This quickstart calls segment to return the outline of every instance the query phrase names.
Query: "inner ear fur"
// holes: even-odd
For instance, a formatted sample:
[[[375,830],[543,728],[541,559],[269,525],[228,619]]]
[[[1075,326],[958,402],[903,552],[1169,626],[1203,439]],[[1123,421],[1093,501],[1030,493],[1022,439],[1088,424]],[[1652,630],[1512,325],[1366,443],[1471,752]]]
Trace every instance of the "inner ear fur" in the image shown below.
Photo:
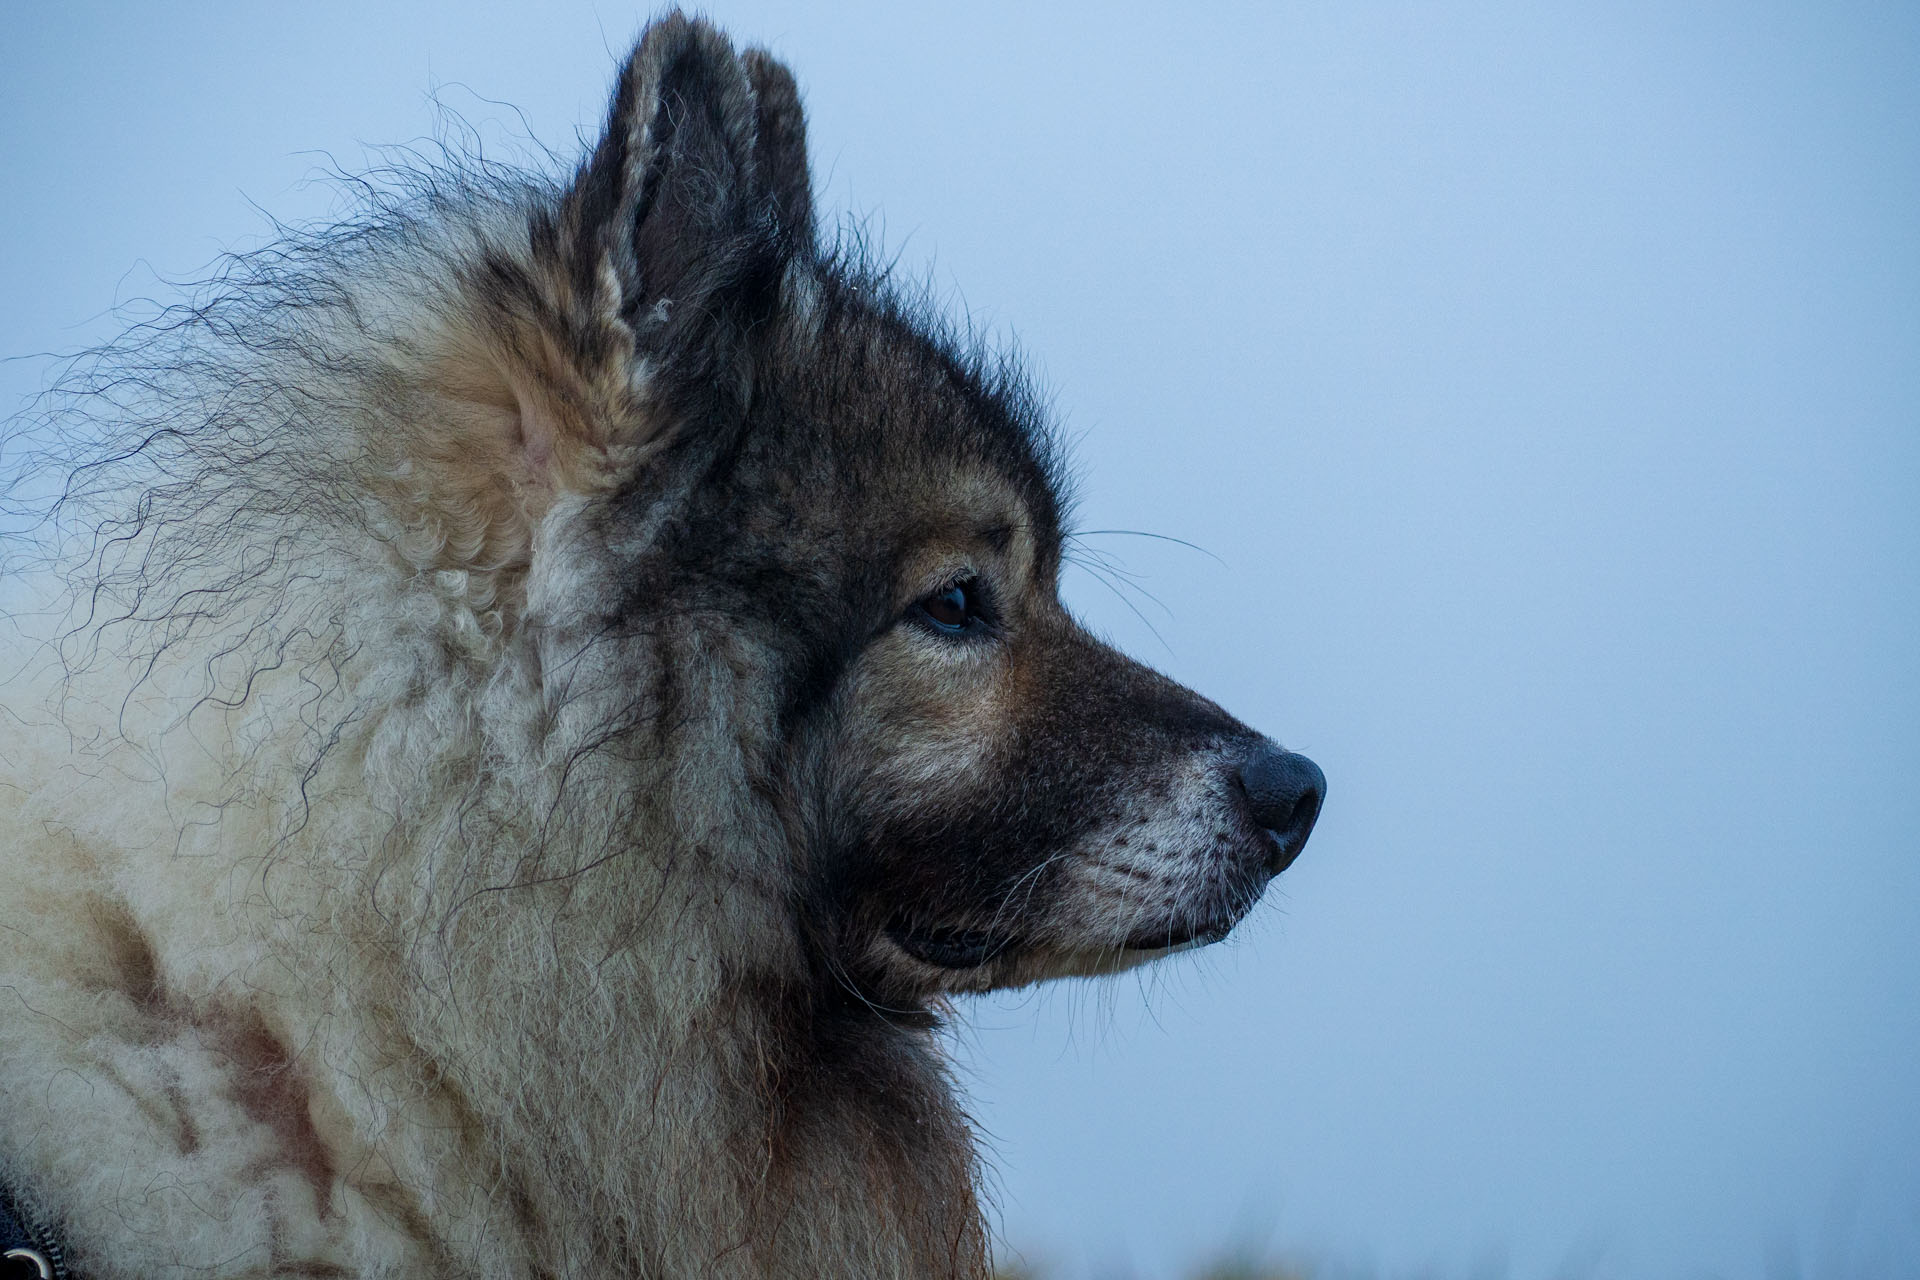
[[[560,493],[608,491],[681,423],[722,419],[745,402],[750,334],[772,311],[792,260],[813,250],[813,213],[802,106],[792,75],[763,49],[739,53],[712,25],[675,12],[648,26],[619,74],[604,132],[557,202],[531,213],[525,240],[487,251],[462,274],[461,305],[471,313],[434,389],[464,406],[444,418],[450,437],[428,463],[444,506],[457,508],[466,524],[489,518],[520,527],[447,539],[448,547],[526,548],[530,530]]]
[[[773,306],[781,277],[794,254],[811,243],[812,224],[803,117],[791,74],[762,50],[738,56],[725,36],[710,25],[674,12],[647,28],[619,78],[605,130],[562,204],[557,250],[569,267],[569,284],[602,325],[623,327],[635,351],[690,384],[713,378],[739,357],[742,337]]]

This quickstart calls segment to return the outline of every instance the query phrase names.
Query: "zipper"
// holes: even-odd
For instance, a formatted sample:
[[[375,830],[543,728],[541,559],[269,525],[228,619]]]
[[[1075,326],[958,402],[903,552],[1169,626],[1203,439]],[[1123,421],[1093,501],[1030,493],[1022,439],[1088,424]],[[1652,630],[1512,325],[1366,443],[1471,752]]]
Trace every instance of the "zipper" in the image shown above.
[[[10,1214],[27,1240],[27,1246],[9,1249],[1,1256],[13,1271],[22,1263],[32,1268],[33,1280],[74,1280],[57,1238],[15,1197],[9,1194],[5,1186],[0,1186],[0,1220]]]

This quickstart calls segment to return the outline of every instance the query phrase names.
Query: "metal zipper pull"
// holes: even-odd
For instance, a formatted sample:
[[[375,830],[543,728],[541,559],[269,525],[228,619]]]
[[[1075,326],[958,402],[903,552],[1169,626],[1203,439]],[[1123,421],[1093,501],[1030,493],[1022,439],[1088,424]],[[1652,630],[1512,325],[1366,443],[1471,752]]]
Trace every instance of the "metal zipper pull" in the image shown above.
[[[0,1255],[0,1262],[4,1262],[6,1268],[0,1275],[6,1280],[54,1280],[55,1270],[50,1260],[38,1250],[30,1248],[14,1248]]]

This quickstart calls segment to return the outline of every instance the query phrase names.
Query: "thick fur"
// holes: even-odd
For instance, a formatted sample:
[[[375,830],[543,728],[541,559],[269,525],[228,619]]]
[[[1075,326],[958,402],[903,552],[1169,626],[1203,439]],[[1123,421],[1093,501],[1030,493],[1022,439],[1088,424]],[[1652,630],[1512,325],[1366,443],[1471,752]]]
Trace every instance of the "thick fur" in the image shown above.
[[[1055,452],[1016,375],[952,341],[861,264],[816,243],[799,97],[784,67],[674,15],[651,26],[620,76],[604,137],[566,182],[451,164],[371,194],[363,217],[238,260],[200,296],[82,363],[10,440],[42,452],[24,491],[46,520],[7,562],[14,636],[0,762],[0,1176],[65,1237],[86,1277],[982,1276],[988,1266],[973,1147],[932,1031],[949,993],[1117,968],[1225,932],[1280,864],[1233,765],[1265,741],[1208,703],[1091,640],[1054,594],[1064,540]]]

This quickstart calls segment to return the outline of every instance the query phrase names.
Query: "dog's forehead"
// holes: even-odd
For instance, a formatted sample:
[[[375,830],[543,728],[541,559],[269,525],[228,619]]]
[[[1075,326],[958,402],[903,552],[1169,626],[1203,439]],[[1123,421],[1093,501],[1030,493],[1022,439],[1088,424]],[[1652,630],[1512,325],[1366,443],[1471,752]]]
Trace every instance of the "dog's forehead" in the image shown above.
[[[936,478],[925,477],[918,491],[910,493],[901,508],[897,534],[903,543],[896,566],[903,588],[927,590],[937,582],[984,571],[988,564],[999,564],[1006,572],[1006,581],[1045,585],[1050,576],[1045,558],[1053,530],[1036,528],[1032,510],[1017,485],[995,470],[976,467]]]
[[[1003,551],[1012,540],[1026,543],[1041,561],[1054,559],[1062,540],[1063,480],[1055,434],[1024,376],[1010,361],[963,348],[925,319],[884,297],[874,302],[862,297],[836,308],[829,322],[815,329],[804,360],[783,371],[807,405],[805,413],[840,467],[851,473],[870,498],[893,504],[927,536],[950,542],[984,542]]]

